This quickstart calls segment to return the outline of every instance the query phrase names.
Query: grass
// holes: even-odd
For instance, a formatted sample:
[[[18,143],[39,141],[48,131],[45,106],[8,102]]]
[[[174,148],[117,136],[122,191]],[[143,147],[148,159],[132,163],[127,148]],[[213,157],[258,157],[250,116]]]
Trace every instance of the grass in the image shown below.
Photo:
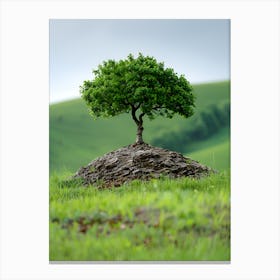
[[[136,127],[129,114],[120,115],[114,118],[94,120],[89,114],[85,104],[81,99],[78,99],[51,105],[50,106],[50,173],[57,172],[62,173],[63,170],[69,170],[72,172],[76,171],[79,167],[86,164],[95,158],[113,150],[132,143],[135,141],[136,133]],[[211,104],[215,104],[221,102],[229,101],[230,97],[230,81],[225,81],[198,85],[194,85],[194,92],[197,98],[196,103],[196,110],[198,111],[206,107]],[[145,119],[144,129],[144,140],[149,143],[155,138],[159,137],[168,131],[178,131],[183,126],[192,126],[192,118],[186,119],[178,116],[171,119],[159,117],[152,121]],[[198,150],[197,145],[202,145],[199,143],[192,143],[193,151]],[[213,140],[216,144],[220,144],[221,142],[218,138]],[[209,146],[206,139],[204,144]]]
[[[228,173],[213,174],[209,177],[198,180],[188,178],[173,180],[165,178],[145,182],[135,181],[118,188],[99,190],[94,187],[84,187],[77,181],[64,181],[70,173],[63,176],[52,175],[50,182],[50,261],[107,261],[111,260],[128,261],[136,260],[147,261],[230,261],[230,190]]]

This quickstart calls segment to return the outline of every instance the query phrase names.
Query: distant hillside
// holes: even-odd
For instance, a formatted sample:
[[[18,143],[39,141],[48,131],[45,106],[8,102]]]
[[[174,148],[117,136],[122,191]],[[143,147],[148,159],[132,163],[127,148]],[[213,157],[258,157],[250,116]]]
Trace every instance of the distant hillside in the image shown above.
[[[86,164],[95,158],[115,149],[129,144],[134,142],[136,134],[136,127],[129,114],[125,114],[112,118],[95,120],[90,116],[84,103],[81,99],[77,99],[70,101],[50,105],[50,172],[60,172],[66,169],[73,172],[81,166]],[[209,109],[211,105],[215,104],[230,103],[230,81],[222,82],[194,85],[194,92],[197,97],[196,104],[196,113],[192,118],[186,119],[177,116],[172,119],[158,118],[152,121],[144,119],[144,140],[150,144],[156,139],[165,138],[167,134],[178,133],[187,127],[191,127],[197,124],[195,120],[201,112]],[[212,153],[207,148],[215,147],[215,154],[229,154],[229,146],[223,145],[225,143],[229,143],[229,128],[226,129],[222,128],[215,132],[217,136],[213,135],[202,141],[194,141],[187,145],[192,148],[188,150],[188,154],[193,154],[194,158],[197,154],[198,159],[204,156],[198,153],[205,153],[207,162],[207,155]],[[219,159],[220,163],[224,161],[228,164],[222,164],[220,168],[228,168],[229,164],[228,161],[229,157],[223,159]],[[219,152],[219,145],[221,145],[223,152]],[[182,147],[175,148],[175,150],[181,151]],[[206,141],[210,141],[209,146]],[[218,136],[220,134],[224,136]]]
[[[226,127],[222,129],[217,133],[205,141],[198,143],[194,150],[188,154],[188,156],[200,162],[217,170],[223,170],[228,171],[230,168],[230,134],[229,129],[230,128]]]

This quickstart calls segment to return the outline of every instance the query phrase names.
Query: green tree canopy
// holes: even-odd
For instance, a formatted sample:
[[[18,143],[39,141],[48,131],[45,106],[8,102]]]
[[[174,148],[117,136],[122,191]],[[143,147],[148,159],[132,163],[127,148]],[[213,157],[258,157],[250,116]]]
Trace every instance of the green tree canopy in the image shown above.
[[[154,119],[158,115],[164,116],[170,118],[176,113],[187,118],[194,114],[194,96],[192,92],[192,88],[190,84],[183,75],[178,76],[173,69],[164,67],[164,63],[158,63],[155,58],[148,56],[144,56],[140,53],[137,58],[130,54],[127,59],[118,61],[111,60],[105,61],[94,71],[93,69],[94,79],[85,81],[80,88],[81,95],[90,109],[92,116],[97,117],[108,117],[115,116],[122,113],[130,113],[137,126],[137,134],[136,143],[143,143],[142,135],[143,129],[143,117],[146,116],[150,119]]]

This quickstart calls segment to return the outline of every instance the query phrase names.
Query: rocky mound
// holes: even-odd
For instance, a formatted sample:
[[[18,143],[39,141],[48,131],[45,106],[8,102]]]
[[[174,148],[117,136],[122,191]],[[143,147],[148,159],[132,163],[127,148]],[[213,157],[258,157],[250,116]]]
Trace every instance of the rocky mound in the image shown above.
[[[173,178],[184,177],[188,176],[198,178],[204,175],[208,175],[211,171],[211,169],[200,164],[199,163],[176,152],[156,147],[151,146],[147,144],[133,144],[111,152],[93,161],[86,166],[79,169],[74,176],[74,178],[81,178],[85,185],[95,184],[96,183],[106,187],[119,186],[126,182],[137,179],[144,180],[148,180],[152,178],[158,178],[163,175]]]

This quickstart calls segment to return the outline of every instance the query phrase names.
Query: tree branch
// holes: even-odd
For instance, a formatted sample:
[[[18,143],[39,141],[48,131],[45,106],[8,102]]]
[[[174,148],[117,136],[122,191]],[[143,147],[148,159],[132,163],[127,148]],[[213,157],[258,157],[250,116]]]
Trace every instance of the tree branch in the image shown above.
[[[166,107],[160,106],[155,106],[157,107],[153,107],[151,110],[164,109],[168,109]]]
[[[143,116],[146,114],[142,112],[139,116],[139,121],[142,126],[143,123]]]
[[[131,110],[133,120],[134,120],[137,125],[139,125],[140,121],[137,119],[136,114],[137,109],[132,105],[131,104],[132,112]]]
[[[135,110],[136,108],[136,110],[140,108],[141,104],[140,101],[139,103],[136,107]]]

